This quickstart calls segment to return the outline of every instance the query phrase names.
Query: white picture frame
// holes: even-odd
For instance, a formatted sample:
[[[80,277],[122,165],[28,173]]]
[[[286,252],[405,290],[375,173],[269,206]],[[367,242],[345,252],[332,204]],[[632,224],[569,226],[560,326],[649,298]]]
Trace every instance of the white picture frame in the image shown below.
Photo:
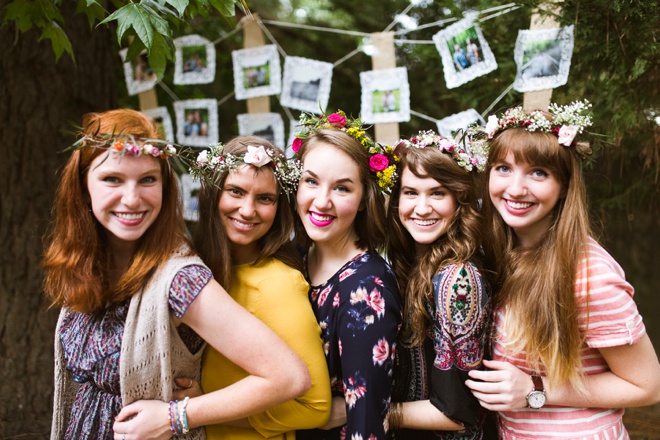
[[[183,214],[184,220],[194,222],[198,221],[199,217],[199,193],[201,190],[201,181],[198,179],[194,179],[189,173],[184,173],[179,177],[183,208]]]
[[[305,58],[288,56],[284,62],[282,85],[282,92],[280,96],[280,105],[310,113],[319,114],[326,108],[329,99],[333,69],[333,64]]]
[[[468,127],[474,124],[475,122],[483,126],[485,122],[482,116],[474,109],[469,109],[441,119],[436,122],[438,133],[445,138],[453,138],[458,131],[461,130],[465,131]]]
[[[175,142],[175,138],[174,133],[172,120],[170,114],[166,106],[162,106],[154,108],[145,110],[141,112],[153,119],[157,126],[161,134],[166,141],[171,142]]]
[[[550,29],[532,30],[519,30],[514,51],[514,59],[518,68],[513,87],[517,92],[527,92],[550,89],[554,89],[567,83],[574,43],[574,25]]]
[[[126,56],[129,49],[126,48],[119,51],[119,56],[122,58],[124,73],[128,94],[132,96],[153,89],[157,81],[156,75],[151,68],[149,64],[146,51],[144,51],[133,60],[131,61],[126,61]]]
[[[184,145],[204,147],[218,143],[218,107],[217,100],[213,99],[196,99],[194,100],[188,100],[178,101],[174,103],[177,127],[177,139],[178,143]]]
[[[360,72],[361,94],[361,120],[366,123],[406,122],[410,120],[410,91],[407,73],[407,69],[403,67],[376,70]]]
[[[491,72],[497,68],[497,63],[493,54],[477,23],[475,23],[478,14],[474,12],[465,13],[465,18],[441,30],[433,36],[433,40],[441,57],[446,85],[448,89],[456,88],[476,78]]]
[[[253,113],[251,114],[241,114],[237,115],[239,135],[253,135],[263,138],[267,140],[284,151],[285,150],[284,139],[284,125],[282,117],[279,113]]]
[[[213,82],[215,78],[216,64],[216,55],[215,48],[212,42],[205,38],[198,35],[188,35],[174,39],[175,51],[175,66],[173,83],[177,85],[206,84]]]
[[[257,47],[238,50],[232,52],[235,92],[235,99],[242,100],[262,96],[277,95],[281,93],[281,71],[279,54],[275,45],[267,45]]]

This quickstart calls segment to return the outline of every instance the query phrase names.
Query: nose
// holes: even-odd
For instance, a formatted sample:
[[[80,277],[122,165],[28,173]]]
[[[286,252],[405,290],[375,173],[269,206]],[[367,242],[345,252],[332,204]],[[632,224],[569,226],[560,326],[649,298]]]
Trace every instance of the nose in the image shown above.
[[[522,173],[514,173],[510,182],[510,184],[507,190],[508,194],[514,197],[521,197],[527,195],[527,189],[525,177]]]
[[[432,212],[432,208],[426,196],[420,196],[417,201],[415,205],[415,212],[417,215],[424,216],[429,214]]]
[[[246,197],[243,202],[239,208],[238,213],[244,218],[250,218],[254,215],[256,211],[254,199],[251,197]]]
[[[330,194],[330,190],[324,189],[320,189],[315,196],[313,205],[317,208],[322,209],[329,209],[332,204]]]
[[[127,185],[123,193],[122,198],[122,202],[126,207],[131,208],[135,208],[139,205],[140,201],[140,191],[138,185]]]

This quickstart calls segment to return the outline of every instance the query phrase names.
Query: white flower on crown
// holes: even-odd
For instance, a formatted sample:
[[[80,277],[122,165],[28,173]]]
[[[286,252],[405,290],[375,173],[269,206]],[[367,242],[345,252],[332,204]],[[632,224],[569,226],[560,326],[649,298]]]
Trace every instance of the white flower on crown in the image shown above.
[[[209,151],[205,150],[201,152],[200,152],[197,158],[197,164],[201,164],[200,165],[204,164],[208,162],[208,152]]]
[[[492,139],[495,134],[499,128],[499,121],[496,115],[490,115],[487,123],[485,129],[489,139]]]
[[[247,152],[244,156],[244,162],[253,166],[260,167],[267,164],[271,161],[271,157],[267,153],[263,146],[247,146]]]
[[[574,126],[569,126],[564,125],[559,129],[558,136],[558,140],[559,144],[570,147],[574,139],[578,132],[578,128]]]

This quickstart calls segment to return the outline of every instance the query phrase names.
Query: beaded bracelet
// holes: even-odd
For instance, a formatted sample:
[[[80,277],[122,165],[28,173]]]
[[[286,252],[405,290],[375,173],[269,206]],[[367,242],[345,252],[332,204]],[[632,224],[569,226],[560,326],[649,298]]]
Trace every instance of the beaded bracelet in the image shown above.
[[[188,422],[187,415],[187,404],[188,406],[189,397],[185,397],[183,401],[182,400],[182,404],[179,408],[179,419],[181,423],[182,429],[182,434],[188,434],[189,432]]]
[[[176,436],[181,435],[182,433],[182,428],[179,423],[178,412],[178,400],[174,400],[169,402],[169,411],[168,418],[171,432]]]

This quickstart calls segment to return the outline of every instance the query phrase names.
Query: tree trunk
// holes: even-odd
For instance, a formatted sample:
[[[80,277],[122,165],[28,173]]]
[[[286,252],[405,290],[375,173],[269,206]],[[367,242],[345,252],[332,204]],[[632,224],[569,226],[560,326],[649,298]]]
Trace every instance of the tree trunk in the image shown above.
[[[34,29],[22,35],[12,22],[0,29],[0,46],[3,52],[0,58],[0,202],[0,372],[0,438],[44,439],[49,437],[52,406],[53,378],[53,337],[57,310],[51,309],[42,292],[42,275],[39,264],[42,253],[42,239],[48,227],[58,171],[69,155],[61,151],[75,139],[65,131],[70,131],[72,122],[80,124],[83,113],[113,108],[116,101],[116,75],[119,61],[114,34],[105,27],[91,29],[84,15],[73,16],[74,2],[63,2],[66,29],[74,48],[77,65],[65,54],[57,64],[48,40],[38,42],[40,32]]]

